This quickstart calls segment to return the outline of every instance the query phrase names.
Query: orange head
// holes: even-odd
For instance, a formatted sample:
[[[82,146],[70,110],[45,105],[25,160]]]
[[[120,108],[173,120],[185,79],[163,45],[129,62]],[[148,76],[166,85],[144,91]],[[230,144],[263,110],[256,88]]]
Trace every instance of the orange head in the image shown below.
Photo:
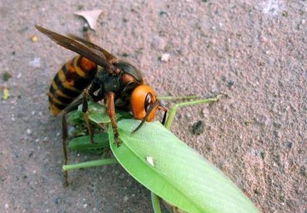
[[[160,105],[159,101],[157,99],[157,94],[152,88],[147,85],[139,85],[132,92],[130,101],[132,114],[133,114],[134,118],[140,120],[152,121],[153,120]]]

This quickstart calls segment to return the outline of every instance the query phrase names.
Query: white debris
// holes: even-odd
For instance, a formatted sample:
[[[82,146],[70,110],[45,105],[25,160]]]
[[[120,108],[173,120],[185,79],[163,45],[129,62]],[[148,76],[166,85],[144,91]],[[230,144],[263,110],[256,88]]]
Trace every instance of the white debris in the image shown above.
[[[26,132],[29,136],[32,132],[31,129],[27,129]]]
[[[127,202],[129,198],[128,196],[124,196],[123,200],[125,201],[123,202]]]
[[[90,11],[83,11],[75,12],[74,14],[82,17],[86,20],[89,25],[91,29],[95,31],[96,30],[96,26],[97,20],[101,14],[102,12],[102,10],[92,10]]]
[[[154,167],[154,161],[153,157],[149,156],[148,157],[147,155],[146,160],[150,165]]]
[[[170,58],[170,54],[166,53],[164,53],[163,55],[162,53],[161,60],[161,61],[166,62],[168,62]]]
[[[262,3],[262,9],[263,13],[273,16],[277,16],[283,9],[284,8],[284,4],[282,0],[267,0]]]
[[[30,60],[29,65],[33,67],[38,68],[41,66],[41,61],[40,57],[35,57],[31,62]],[[18,79],[18,76],[17,77]]]

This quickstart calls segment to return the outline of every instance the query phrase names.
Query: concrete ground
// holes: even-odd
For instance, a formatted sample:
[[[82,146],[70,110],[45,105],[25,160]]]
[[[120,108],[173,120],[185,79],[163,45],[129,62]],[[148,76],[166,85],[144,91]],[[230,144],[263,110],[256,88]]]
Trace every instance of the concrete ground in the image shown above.
[[[306,212],[306,130],[307,94],[306,37],[306,14],[307,4],[305,0],[234,0],[226,1],[218,0],[152,1],[100,1],[96,0],[88,1],[0,0],[1,25],[0,30],[1,52],[0,67],[0,93],[2,97],[4,88],[8,88],[10,95],[8,99],[0,101],[0,212],[131,212],[135,213],[152,212],[148,191],[131,178],[120,166],[113,166],[81,170],[70,173],[71,184],[67,189],[62,186],[62,159],[60,119],[52,117],[48,111],[47,92],[51,80],[61,65],[75,54],[60,47],[34,29],[34,24],[39,24],[61,33],[71,33],[82,35],[84,20],[72,14],[76,11],[102,9],[96,32],[90,32],[98,43],[118,56],[123,56],[143,71],[148,82],[162,95],[178,95],[195,94],[206,97],[221,93],[228,95],[219,102],[209,106],[189,107],[181,110],[172,129],[174,133],[212,162],[231,178],[263,212]],[[204,131],[199,135],[192,134],[192,125],[200,120],[204,123]],[[88,156],[72,154],[72,161],[86,161]],[[159,59],[166,53],[170,55],[169,60],[164,62]],[[35,34],[38,38],[37,43],[30,40]],[[7,80],[8,74],[13,76]]]

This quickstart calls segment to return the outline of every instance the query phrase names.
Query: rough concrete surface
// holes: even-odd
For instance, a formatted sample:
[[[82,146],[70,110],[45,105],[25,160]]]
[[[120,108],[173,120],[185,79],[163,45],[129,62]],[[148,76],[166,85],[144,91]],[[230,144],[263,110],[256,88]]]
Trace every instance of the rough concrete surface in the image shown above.
[[[60,66],[72,57],[73,53],[57,45],[34,29],[34,24],[39,24],[58,32],[82,35],[84,20],[72,14],[76,11],[98,9],[104,10],[98,21],[96,33],[90,32],[98,43],[118,56],[123,56],[143,71],[147,80],[160,94],[167,95],[195,94],[206,97],[222,93],[228,95],[217,103],[182,109],[176,118],[172,131],[212,162],[233,180],[257,206],[262,212],[306,212],[306,126],[307,92],[306,41],[307,37],[306,18],[307,4],[305,0],[229,0],[141,1],[93,1],[0,0],[0,37],[1,45],[0,74],[9,73],[13,76],[7,81],[0,79],[1,97],[5,87],[9,89],[10,98],[0,101],[0,187],[0,212],[152,212],[148,191],[131,178],[120,166],[113,166],[81,170],[70,173],[71,184],[67,189],[62,186],[62,156],[60,119],[52,117],[48,111],[47,93],[50,82]],[[204,131],[199,135],[192,135],[191,127],[199,120],[203,121]],[[88,160],[88,156],[71,154],[74,162]],[[170,56],[168,61],[160,61],[161,56],[166,53]],[[34,34],[38,37],[37,43],[30,40]]]

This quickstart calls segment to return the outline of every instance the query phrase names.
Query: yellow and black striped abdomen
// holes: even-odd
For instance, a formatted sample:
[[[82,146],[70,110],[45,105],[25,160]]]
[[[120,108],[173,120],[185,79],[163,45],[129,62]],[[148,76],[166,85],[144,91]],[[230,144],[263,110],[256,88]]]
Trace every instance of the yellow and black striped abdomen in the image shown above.
[[[95,76],[97,69],[97,65],[93,62],[84,57],[80,56],[75,56],[72,60],[68,62],[58,71],[53,80],[50,86],[50,89],[48,94],[49,98],[49,107],[50,111],[53,115],[57,115],[71,103],[82,93],[85,88],[89,86]]]

